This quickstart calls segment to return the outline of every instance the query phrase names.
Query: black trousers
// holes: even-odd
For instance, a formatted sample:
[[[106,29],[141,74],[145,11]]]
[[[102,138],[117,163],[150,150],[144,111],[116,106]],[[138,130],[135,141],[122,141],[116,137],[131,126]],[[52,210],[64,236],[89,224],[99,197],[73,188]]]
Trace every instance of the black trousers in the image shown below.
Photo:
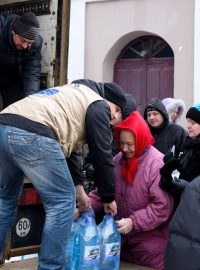
[[[21,78],[20,74],[19,76],[13,75],[15,76],[10,75],[9,78],[0,78],[0,93],[2,97],[3,105],[3,109],[10,105],[11,104],[23,98],[24,96],[23,91],[23,87]]]

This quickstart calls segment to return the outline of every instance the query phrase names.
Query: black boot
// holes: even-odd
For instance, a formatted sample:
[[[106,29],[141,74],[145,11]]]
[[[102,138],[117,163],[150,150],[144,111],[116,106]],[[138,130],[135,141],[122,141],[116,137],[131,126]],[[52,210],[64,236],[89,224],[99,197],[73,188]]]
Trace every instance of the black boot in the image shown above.
[[[0,267],[2,267],[5,263],[5,259],[3,255],[0,257]]]

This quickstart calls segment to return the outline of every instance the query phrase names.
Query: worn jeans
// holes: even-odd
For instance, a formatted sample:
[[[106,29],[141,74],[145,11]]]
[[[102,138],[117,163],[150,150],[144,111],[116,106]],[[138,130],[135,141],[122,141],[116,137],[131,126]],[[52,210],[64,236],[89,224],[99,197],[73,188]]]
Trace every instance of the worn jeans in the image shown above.
[[[28,132],[14,127],[0,125],[0,254],[5,246],[6,236],[8,231],[13,221],[16,211],[18,203],[18,199],[22,189],[24,176],[25,175],[30,179],[39,194],[46,213],[45,222],[42,237],[42,241],[39,256],[39,270],[65,270],[66,245],[70,232],[75,205],[75,188],[64,155],[58,142],[55,140]]]

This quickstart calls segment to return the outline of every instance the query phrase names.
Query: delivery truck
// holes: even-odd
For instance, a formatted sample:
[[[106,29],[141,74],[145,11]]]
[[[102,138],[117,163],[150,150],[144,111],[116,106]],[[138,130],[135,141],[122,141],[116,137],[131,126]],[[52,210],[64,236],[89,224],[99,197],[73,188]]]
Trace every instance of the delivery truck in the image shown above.
[[[36,15],[40,24],[40,34],[43,38],[42,55],[42,66],[40,84],[40,90],[67,83],[68,42],[69,36],[70,0],[38,0],[26,1],[0,0],[0,14],[16,14],[21,15],[30,11]],[[39,251],[44,220],[44,210],[40,200],[39,196],[29,180],[25,176],[24,181],[24,186],[20,197],[18,210],[13,224],[8,235],[6,248],[5,249],[5,258],[10,259],[11,257],[34,253]],[[0,96],[0,110],[2,110],[2,100]]]

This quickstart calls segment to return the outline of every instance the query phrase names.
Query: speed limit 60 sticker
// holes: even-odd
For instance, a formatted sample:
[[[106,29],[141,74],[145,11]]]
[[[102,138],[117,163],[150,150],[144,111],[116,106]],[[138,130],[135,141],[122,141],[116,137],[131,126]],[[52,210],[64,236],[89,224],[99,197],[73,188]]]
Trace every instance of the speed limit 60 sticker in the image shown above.
[[[25,237],[29,232],[31,228],[31,224],[30,220],[26,218],[21,218],[23,219],[20,219],[16,225],[16,231],[17,235],[21,237]]]

